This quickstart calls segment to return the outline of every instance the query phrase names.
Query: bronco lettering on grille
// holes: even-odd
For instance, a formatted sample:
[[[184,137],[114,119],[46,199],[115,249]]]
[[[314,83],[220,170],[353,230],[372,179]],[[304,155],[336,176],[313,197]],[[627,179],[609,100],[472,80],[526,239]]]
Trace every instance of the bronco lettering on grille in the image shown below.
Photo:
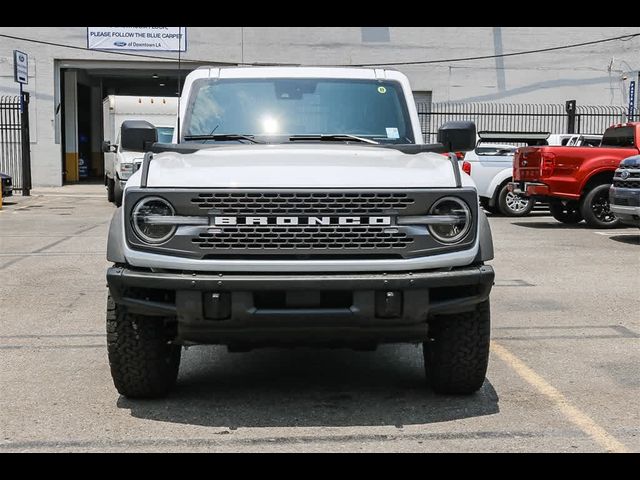
[[[289,216],[276,216],[272,217],[262,216],[249,216],[245,217],[229,216],[216,216],[214,219],[214,225],[218,226],[233,225],[308,225],[312,226],[333,225],[391,225],[391,217],[387,216],[373,216],[369,217],[351,216],[311,216],[307,217]]]

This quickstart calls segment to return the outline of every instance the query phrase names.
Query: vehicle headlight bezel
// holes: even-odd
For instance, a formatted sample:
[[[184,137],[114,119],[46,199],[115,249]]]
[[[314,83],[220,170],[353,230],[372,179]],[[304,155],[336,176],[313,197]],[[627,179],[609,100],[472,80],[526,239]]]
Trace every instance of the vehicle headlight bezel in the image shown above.
[[[134,172],[135,167],[133,162],[123,162],[118,165],[118,172],[120,179],[124,180],[128,180]]]
[[[148,225],[166,232],[164,235],[157,237],[148,236],[148,230],[145,232],[139,223],[139,220],[149,216],[175,216],[176,211],[172,204],[167,200],[158,196],[149,196],[141,199],[136,203],[131,212],[131,226],[134,233],[138,239],[147,244],[152,245],[160,245],[169,241],[175,234],[177,230],[177,225],[166,224],[150,223]],[[143,211],[143,207],[152,208],[147,205],[152,202],[158,202],[169,209],[168,211],[160,212]]]
[[[466,201],[459,197],[449,195],[437,199],[431,206],[429,210],[429,215],[436,217],[440,215],[451,215],[445,212],[436,213],[437,207],[446,202],[454,202],[459,206],[463,213],[463,217],[465,222],[463,227],[452,237],[446,237],[438,230],[444,225],[455,225],[455,223],[446,224],[436,223],[432,223],[428,225],[429,232],[436,241],[444,245],[455,245],[460,243],[466,239],[474,224],[473,219],[472,211]]]

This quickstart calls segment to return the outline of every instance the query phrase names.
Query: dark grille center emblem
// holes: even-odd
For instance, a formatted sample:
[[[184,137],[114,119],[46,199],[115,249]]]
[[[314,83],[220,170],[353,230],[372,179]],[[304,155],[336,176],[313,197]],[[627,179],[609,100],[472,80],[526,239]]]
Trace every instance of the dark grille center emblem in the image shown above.
[[[629,178],[630,176],[630,172],[627,170],[625,170],[621,172],[620,177],[623,180],[625,180]]]

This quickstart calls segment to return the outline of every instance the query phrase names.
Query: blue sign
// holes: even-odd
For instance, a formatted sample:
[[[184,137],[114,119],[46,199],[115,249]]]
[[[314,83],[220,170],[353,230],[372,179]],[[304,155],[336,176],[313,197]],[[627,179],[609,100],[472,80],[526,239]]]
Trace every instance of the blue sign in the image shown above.
[[[634,81],[630,81],[629,90],[628,116],[629,120],[633,121],[635,114],[635,92],[636,82]]]

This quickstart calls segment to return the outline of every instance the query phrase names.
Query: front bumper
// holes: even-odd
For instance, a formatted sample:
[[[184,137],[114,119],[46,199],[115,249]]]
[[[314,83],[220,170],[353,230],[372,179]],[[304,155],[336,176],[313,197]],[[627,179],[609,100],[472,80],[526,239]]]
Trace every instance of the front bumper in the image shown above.
[[[610,207],[611,211],[619,218],[621,222],[626,224],[640,227],[640,189],[622,188],[617,188],[612,186],[609,191]]]
[[[517,195],[532,197],[541,197],[548,196],[550,192],[549,186],[543,183],[537,182],[509,182],[507,185],[507,190]]]
[[[232,345],[293,343],[297,344],[417,342],[427,339],[428,315],[449,314],[472,310],[479,303],[488,298],[494,281],[494,270],[488,265],[477,265],[442,271],[421,271],[397,273],[319,274],[255,274],[153,273],[147,270],[113,267],[108,270],[107,279],[113,300],[131,313],[176,318],[178,325],[177,341],[181,343],[207,343]]]

